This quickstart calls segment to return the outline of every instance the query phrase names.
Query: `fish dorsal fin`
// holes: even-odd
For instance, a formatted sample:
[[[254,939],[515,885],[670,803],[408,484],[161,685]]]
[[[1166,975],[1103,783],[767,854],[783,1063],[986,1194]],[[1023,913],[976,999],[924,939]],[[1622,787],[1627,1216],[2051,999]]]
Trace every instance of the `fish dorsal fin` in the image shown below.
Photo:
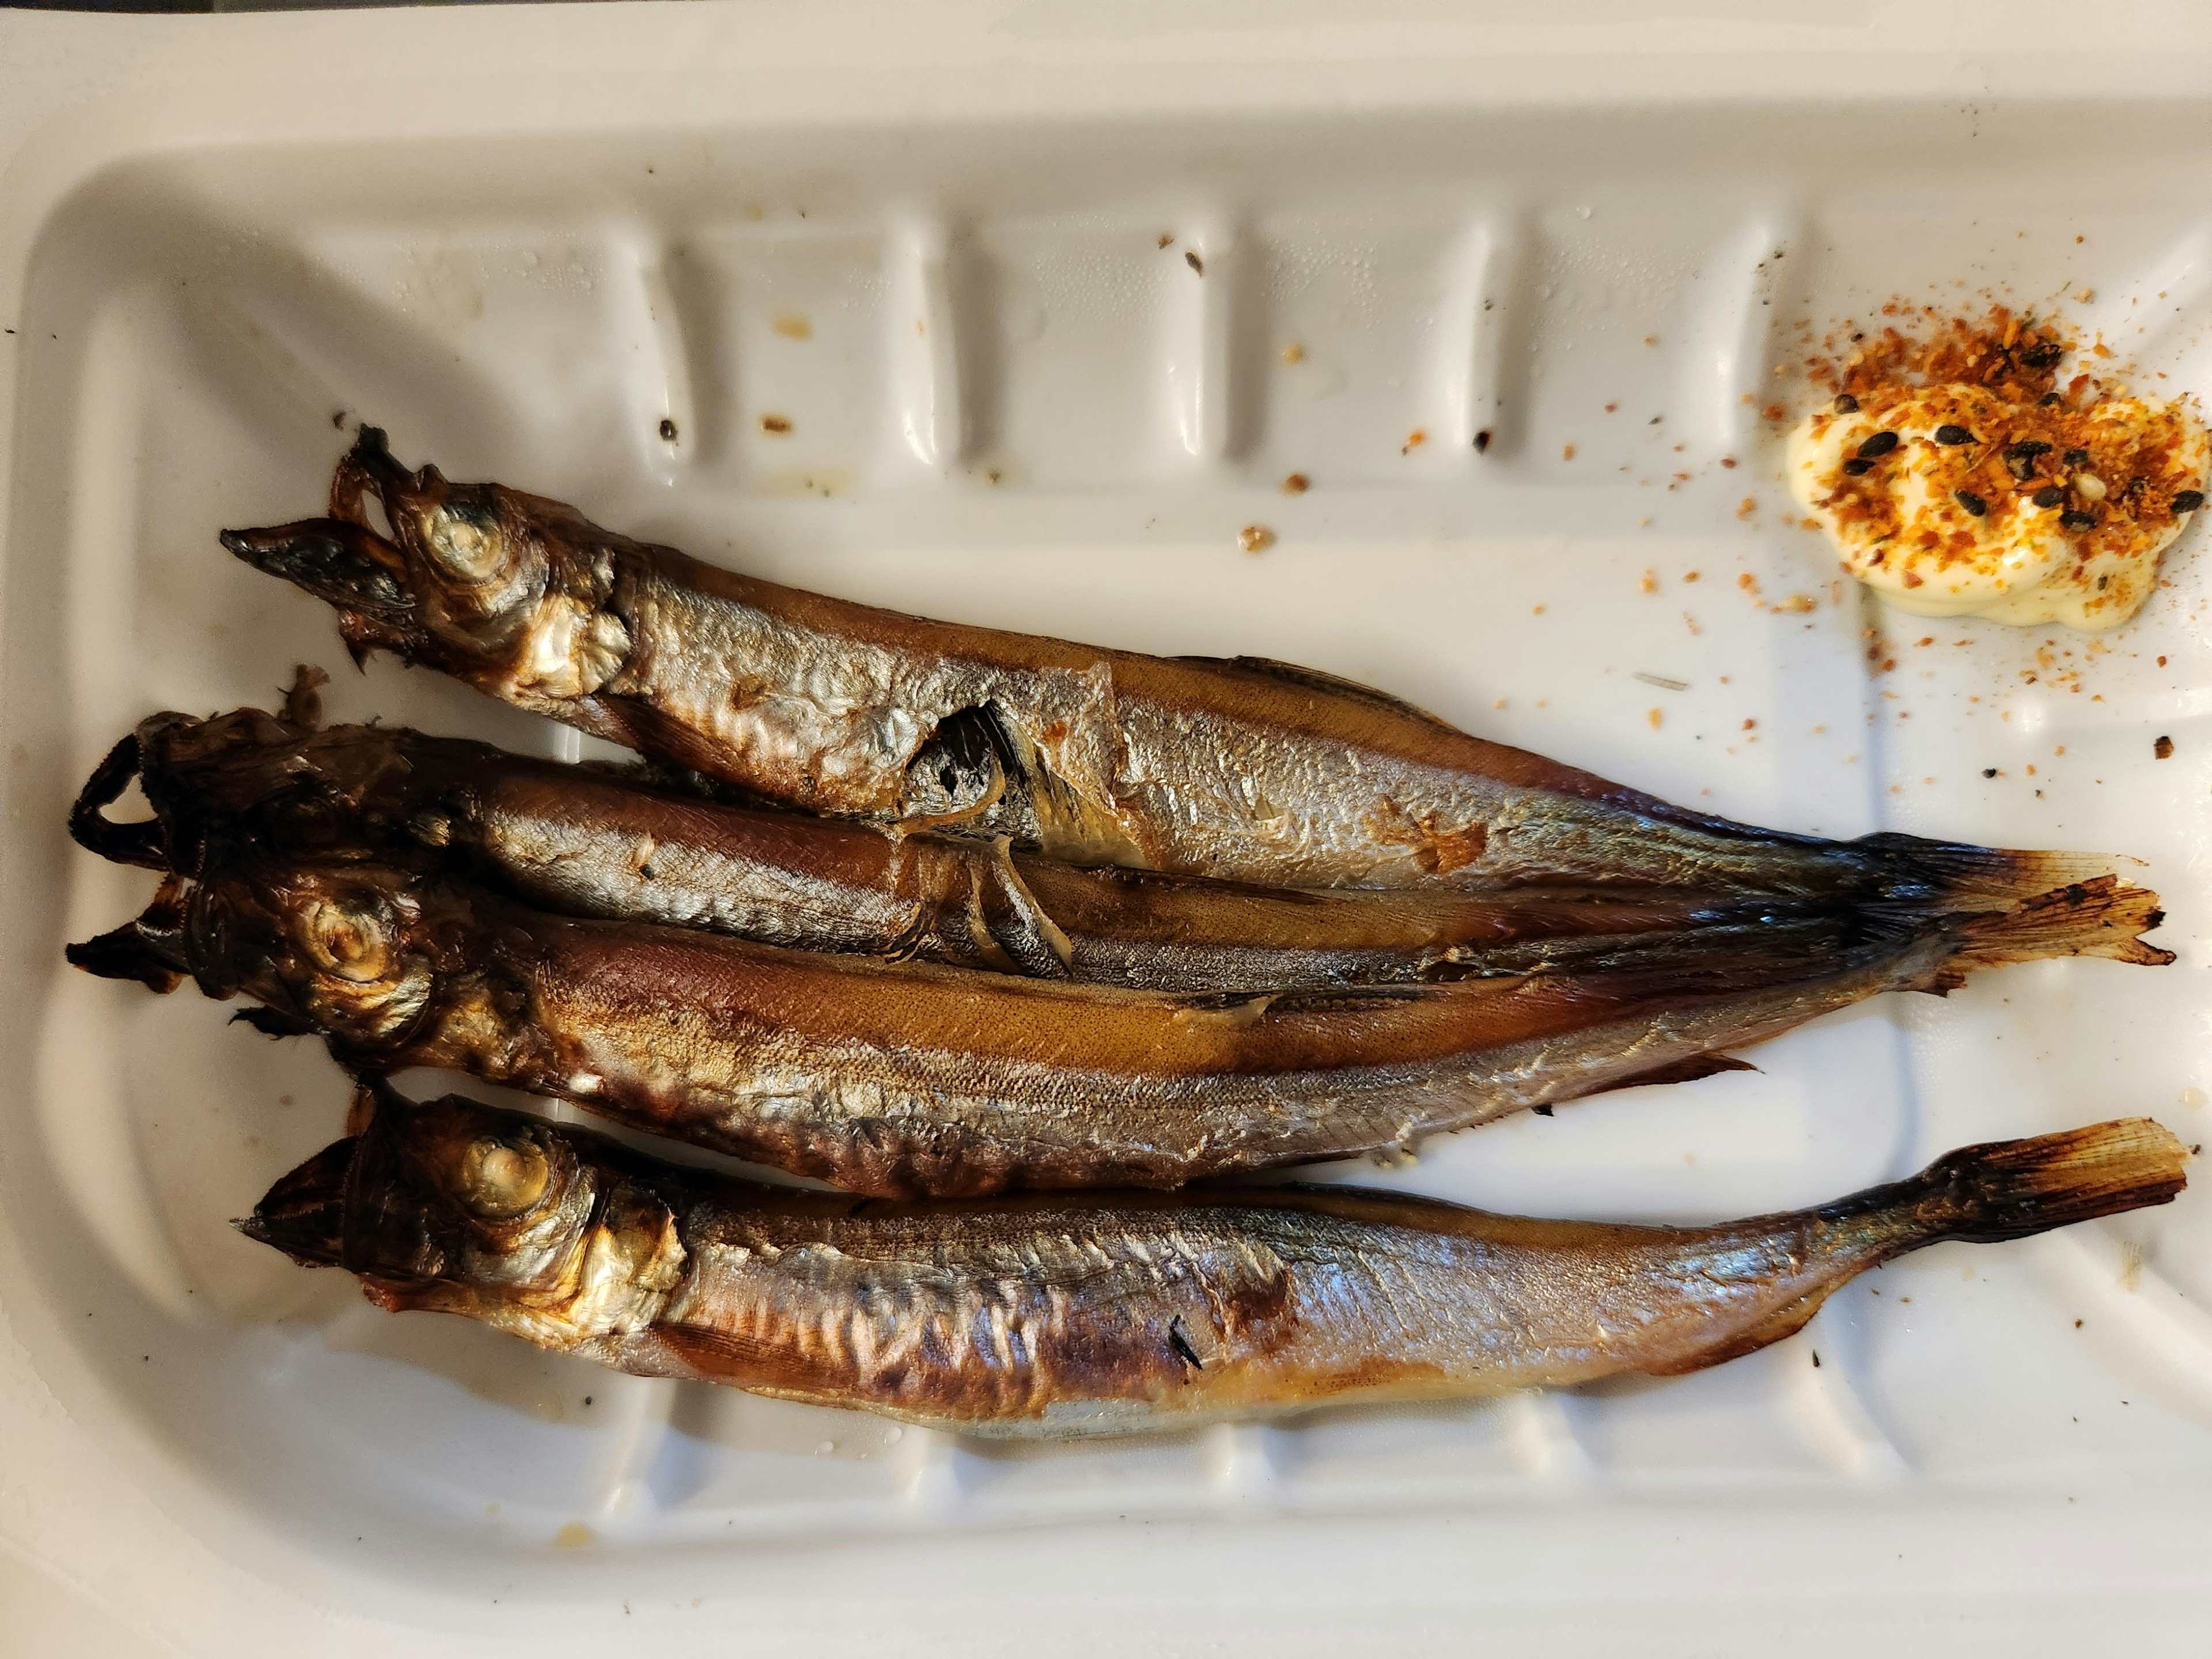
[[[1239,656],[1230,658],[1186,656],[1176,660],[1199,665],[1224,666],[1261,676],[1311,692],[1356,702],[1377,710],[1412,718],[1447,731],[1458,729],[1435,714],[1408,702],[1363,684],[1329,673],[1263,657]]]

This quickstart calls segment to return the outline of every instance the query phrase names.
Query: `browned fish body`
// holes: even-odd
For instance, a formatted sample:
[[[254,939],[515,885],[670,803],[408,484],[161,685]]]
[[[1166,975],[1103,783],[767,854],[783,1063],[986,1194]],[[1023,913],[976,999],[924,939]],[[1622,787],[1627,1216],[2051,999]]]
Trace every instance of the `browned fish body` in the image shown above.
[[[2006,1240],[2172,1200],[2185,1185],[2180,1143],[2143,1119],[1954,1151],[1920,1174],[1811,1209],[1704,1227],[1629,1226],[1501,1217],[1421,1199],[1334,1188],[1267,1187],[902,1204],[769,1188],[655,1163],[591,1135],[452,1097],[415,1109],[386,1099],[359,1137],[339,1142],[278,1182],[242,1229],[307,1263],[343,1266],[380,1307],[458,1312],[537,1343],[639,1375],[695,1379],[980,1435],[1042,1437],[1145,1431],[1349,1401],[1434,1399],[1702,1369],[1794,1334],[1837,1288],[1872,1267],[1936,1242]]]
[[[1166,989],[1260,990],[1301,984],[1382,982],[1595,964],[1644,950],[1653,933],[1788,918],[1793,902],[1667,892],[1302,892],[1117,869],[1082,869],[1008,851],[1005,842],[893,834],[861,823],[747,809],[614,770],[521,757],[482,744],[380,726],[318,727],[298,719],[244,708],[212,720],[167,713],[144,720],[94,774],[70,817],[71,833],[90,850],[124,861],[193,876],[223,860],[364,850],[460,872],[539,907],[572,915],[665,921],[783,945],[1092,982]],[[136,775],[155,816],[123,823],[101,815]]]
[[[374,863],[265,860],[169,885],[138,921],[70,950],[80,967],[167,989],[187,972],[213,997],[244,992],[264,1006],[246,1018],[273,1033],[322,1033],[338,1058],[360,1070],[434,1066],[568,1099],[630,1124],[866,1193],[963,1194],[1024,1187],[1178,1184],[1210,1176],[1352,1156],[1616,1087],[1722,1069],[1722,1054],[1883,990],[1947,988],[1975,966],[2069,950],[2136,957],[2148,895],[2120,890],[2108,879],[2004,913],[1863,927],[1863,919],[1823,917],[1790,928],[1707,929],[1650,967],[1427,984],[1205,995],[1139,992],[787,950],[681,928],[552,917],[463,883]]]
[[[757,581],[599,528],[561,504],[492,484],[453,485],[429,467],[408,472],[367,427],[336,474],[330,519],[223,535],[234,554],[332,603],[354,653],[386,649],[455,676],[488,694],[800,810],[903,825],[1001,834],[1046,856],[1297,888],[1630,884],[1986,908],[2097,872],[2104,861],[2075,855],[2005,852],[1881,835],[1847,844],[1762,830],[1692,812],[1542,757],[1474,738],[1402,702],[1335,678],[1260,659],[1163,659],[915,618]],[[393,530],[390,539],[371,529],[362,503],[373,490]]]

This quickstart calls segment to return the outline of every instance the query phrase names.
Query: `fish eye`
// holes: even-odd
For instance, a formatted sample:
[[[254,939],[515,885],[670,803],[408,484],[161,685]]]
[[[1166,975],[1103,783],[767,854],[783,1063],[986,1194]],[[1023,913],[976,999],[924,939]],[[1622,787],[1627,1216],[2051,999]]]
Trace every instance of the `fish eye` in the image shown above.
[[[498,574],[507,557],[506,537],[495,512],[484,504],[453,499],[432,507],[422,515],[422,541],[430,556],[446,574],[467,581],[483,581]]]
[[[552,1176],[544,1151],[526,1134],[510,1136],[483,1135],[471,1142],[460,1162],[459,1196],[477,1215],[487,1219],[508,1220],[526,1212],[543,1198]]]
[[[348,902],[326,898],[315,900],[304,908],[301,941],[319,968],[356,983],[368,983],[387,976],[394,954],[393,930],[380,908],[372,902]]]

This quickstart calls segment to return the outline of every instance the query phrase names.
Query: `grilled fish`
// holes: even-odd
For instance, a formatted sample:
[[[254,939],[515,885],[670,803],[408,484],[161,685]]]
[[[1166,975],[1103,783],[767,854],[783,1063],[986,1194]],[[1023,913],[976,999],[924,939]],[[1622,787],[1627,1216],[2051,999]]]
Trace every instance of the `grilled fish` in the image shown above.
[[[1645,954],[1656,934],[1789,919],[1797,901],[1540,889],[1498,895],[1452,890],[1324,892],[1274,890],[1139,871],[1079,868],[1009,851],[1006,841],[891,834],[866,824],[750,809],[631,773],[525,758],[477,743],[380,726],[332,726],[248,708],[212,719],[157,714],[119,743],[87,783],[69,822],[81,845],[117,860],[191,876],[225,859],[326,854],[366,844],[398,860],[412,852],[546,910],[695,927],[787,946],[1146,988],[1255,991],[1301,984],[1396,981],[1593,965]],[[122,823],[102,815],[136,775],[155,817]]]
[[[1018,848],[1075,865],[1117,865],[1291,888],[1632,884],[1986,908],[2099,872],[2105,862],[2079,855],[2001,851],[1884,834],[1847,843],[1759,830],[1692,811],[1532,754],[1474,738],[1415,708],[1343,679],[1263,659],[1163,659],[908,617],[756,580],[602,529],[555,501],[401,467],[376,429],[365,427],[334,476],[329,518],[222,534],[233,553],[332,604],[356,658],[382,649],[448,673],[492,696],[796,809],[894,825],[1009,836]],[[392,533],[372,528],[363,503],[374,493]]]
[[[588,1133],[451,1097],[416,1108],[382,1099],[364,1129],[281,1178],[241,1229],[307,1264],[344,1267],[381,1308],[444,1310],[633,1374],[704,1381],[976,1435],[1042,1437],[1155,1431],[1349,1401],[1425,1400],[1698,1370],[1795,1333],[1835,1290],[1866,1269],[1939,1241],[1996,1242],[2170,1200],[2185,1187],[2183,1149],[2168,1131],[2142,1118],[1951,1152],[1919,1174],[1810,1209],[1703,1227],[1632,1226],[1502,1217],[1420,1198],[1295,1185],[903,1204],[769,1187],[653,1162]]]
[[[1886,989],[1947,989],[1974,967],[2068,950],[2141,961],[2148,896],[2106,879],[1996,914],[1923,917],[1898,926],[1827,915],[1788,927],[1704,930],[1644,967],[1404,986],[1306,988],[1256,994],[1156,994],[781,949],[689,929],[550,916],[457,880],[374,862],[267,859],[167,883],[144,915],[68,951],[76,966],[167,991],[189,973],[210,997],[245,993],[262,1006],[240,1016],[271,1034],[321,1034],[338,1060],[360,1072],[428,1065],[568,1099],[636,1127],[876,1195],[973,1194],[1021,1187],[1153,1186],[1377,1151],[1605,1090],[1738,1066],[1723,1054]]]

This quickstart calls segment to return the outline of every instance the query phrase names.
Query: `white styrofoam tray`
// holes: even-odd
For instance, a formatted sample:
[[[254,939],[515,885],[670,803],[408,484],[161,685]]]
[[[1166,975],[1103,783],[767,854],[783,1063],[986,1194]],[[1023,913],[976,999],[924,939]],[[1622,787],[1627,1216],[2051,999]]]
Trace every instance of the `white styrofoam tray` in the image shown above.
[[[775,21],[714,6],[124,24],[0,18],[19,132],[0,190],[0,287],[9,317],[0,959],[0,1543],[143,1634],[197,1650],[499,1652],[559,1635],[609,1648],[784,1644],[1160,1646],[1526,1644],[1674,1652],[1821,1650],[1941,1622],[1949,1649],[2181,1629],[2212,1514],[2212,1197],[2021,1247],[1929,1250],[1841,1294],[1800,1338],[1698,1377],[1442,1408],[1353,1411],[1124,1445],[1011,1449],[732,1393],[615,1376],[437,1316],[386,1316],[230,1231],[273,1176],[336,1135],[344,1091],[317,1049],[264,1041],[189,991],[164,1000],[64,969],[59,946],[134,912],[149,884],[70,848],[62,810],[94,759],[144,712],[269,703],[296,661],[344,665],[325,609],[222,555],[215,530],[314,512],[346,423],[386,424],[400,456],[567,498],[600,520],[783,580],[911,610],[1162,652],[1264,653],[1378,684],[1480,731],[1737,817],[1844,836],[1875,829],[2132,852],[2170,902],[2172,969],[2052,963],[1848,1012],[1758,1051],[1759,1073],[1624,1094],[1433,1145],[1413,1168],[1325,1172],[1514,1211],[1638,1218],[1713,1218],[1832,1197],[1965,1141],[2142,1111],[2203,1134],[2212,665],[2201,531],[2169,555],[2170,587],[2107,643],[1886,616],[1837,584],[1820,542],[1790,524],[1767,403],[1802,404],[1802,331],[1909,295],[2062,304],[2162,390],[2212,391],[2212,105],[2185,89],[2202,55],[1948,63],[1836,53],[1807,13],[1754,40],[1796,55],[1688,55],[1723,34],[1678,19],[1640,64],[1601,55],[1617,9],[1591,4],[1553,33],[1393,21],[1267,32],[986,6],[924,32],[880,9]],[[335,682],[329,708],[574,757],[573,736],[386,663]]]

